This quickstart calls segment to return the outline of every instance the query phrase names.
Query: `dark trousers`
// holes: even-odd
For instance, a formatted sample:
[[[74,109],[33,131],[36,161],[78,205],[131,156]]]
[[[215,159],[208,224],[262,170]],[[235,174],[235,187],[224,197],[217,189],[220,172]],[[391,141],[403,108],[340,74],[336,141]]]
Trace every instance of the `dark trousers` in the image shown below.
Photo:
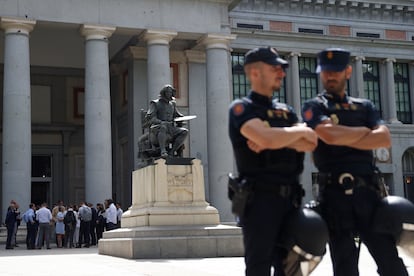
[[[96,245],[97,243],[97,239],[95,229],[96,231],[96,223],[92,222],[91,221],[90,227],[90,231],[91,243],[92,245]]]
[[[117,225],[113,223],[109,222],[106,224],[106,230],[109,231],[115,229],[117,229]]]
[[[73,238],[74,238],[75,226],[71,225],[65,225],[65,242],[64,246],[67,247],[71,248],[74,247]]]
[[[14,234],[14,224],[12,225],[7,225],[7,233],[6,248],[12,248],[12,242]]]
[[[395,242],[390,235],[381,234],[373,232],[370,223],[378,203],[380,199],[374,191],[365,187],[355,188],[352,195],[346,195],[341,187],[337,186],[327,187],[323,195],[321,207],[323,216],[327,222],[330,232],[330,240],[329,244],[334,273],[335,276],[358,276],[358,249],[355,243],[354,237],[357,233],[367,247],[378,267],[378,273],[382,276],[409,275],[403,262],[399,257]]]
[[[278,246],[278,237],[281,231],[284,222],[287,215],[294,208],[291,202],[292,201],[275,194],[262,192],[255,192],[251,201],[247,206],[245,215],[241,220],[243,227],[243,235],[245,251],[246,276],[270,276],[272,265],[275,271],[274,275],[280,276],[284,276],[282,265],[282,261],[286,256],[286,250]]]
[[[80,246],[83,242],[86,246],[90,246],[90,221],[81,221],[80,225],[80,229],[79,244]]]
[[[28,222],[26,225],[27,229],[26,243],[27,249],[33,249],[35,248],[35,244],[37,232],[37,223],[32,223]]]
[[[98,224],[97,223],[96,228],[97,241],[102,238],[104,230],[104,225],[102,224]]]

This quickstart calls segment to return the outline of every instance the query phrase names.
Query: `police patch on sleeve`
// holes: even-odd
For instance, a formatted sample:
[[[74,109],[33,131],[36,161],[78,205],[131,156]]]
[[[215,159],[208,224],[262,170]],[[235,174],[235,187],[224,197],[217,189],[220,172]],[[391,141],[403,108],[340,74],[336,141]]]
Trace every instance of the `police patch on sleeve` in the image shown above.
[[[308,109],[303,113],[304,117],[305,120],[308,121],[312,120],[313,116],[313,113],[311,108]]]
[[[235,116],[239,116],[243,114],[245,110],[245,108],[243,104],[244,103],[239,103],[235,104],[232,108],[232,111]]]

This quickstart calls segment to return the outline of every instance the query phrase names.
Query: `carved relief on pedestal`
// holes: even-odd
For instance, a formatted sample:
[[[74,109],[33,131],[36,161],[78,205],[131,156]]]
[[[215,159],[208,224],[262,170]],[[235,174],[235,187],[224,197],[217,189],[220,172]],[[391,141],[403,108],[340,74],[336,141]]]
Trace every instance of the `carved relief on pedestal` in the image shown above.
[[[172,173],[168,173],[167,181],[168,183],[168,200],[173,203],[191,203],[193,200],[193,177],[192,172],[184,175],[175,175]]]

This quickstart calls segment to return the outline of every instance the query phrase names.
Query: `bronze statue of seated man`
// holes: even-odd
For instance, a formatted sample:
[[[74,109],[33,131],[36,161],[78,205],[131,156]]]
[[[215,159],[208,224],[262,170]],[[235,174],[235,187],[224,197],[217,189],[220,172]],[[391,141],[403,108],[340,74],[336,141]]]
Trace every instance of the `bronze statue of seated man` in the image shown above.
[[[152,100],[144,119],[144,127],[149,127],[149,132],[147,138],[152,146],[159,148],[159,154],[161,157],[174,156],[182,157],[182,153],[184,148],[184,141],[188,134],[188,129],[182,127],[182,121],[174,121],[179,117],[184,117],[184,115],[179,112],[177,108],[175,98],[174,98],[176,91],[171,85],[165,85],[161,90],[158,99]]]

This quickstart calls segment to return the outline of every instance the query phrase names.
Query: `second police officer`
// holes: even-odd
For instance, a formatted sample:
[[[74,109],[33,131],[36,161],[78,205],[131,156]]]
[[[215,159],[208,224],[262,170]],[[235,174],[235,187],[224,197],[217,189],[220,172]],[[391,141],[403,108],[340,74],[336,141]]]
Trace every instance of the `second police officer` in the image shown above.
[[[311,151],[315,148],[317,141],[316,135],[312,129],[298,123],[298,117],[290,106],[272,100],[273,92],[281,87],[288,62],[279,57],[275,49],[269,47],[252,49],[245,56],[244,70],[251,84],[251,91],[249,95],[242,99],[235,100],[230,107],[229,116],[229,133],[233,148],[239,175],[238,181],[248,186],[252,191],[253,195],[249,197],[244,212],[239,213],[242,226],[245,251],[246,275],[251,276],[269,276],[272,265],[275,270],[275,275],[285,275],[282,262],[288,253],[278,245],[278,237],[290,212],[299,207],[303,192],[298,179],[303,169],[304,151]]]
[[[318,72],[325,90],[322,94],[304,103],[303,108],[303,117],[308,126],[313,127],[319,138],[318,145],[313,154],[315,164],[319,171],[320,199],[322,215],[327,222],[330,233],[329,247],[335,276],[359,276],[358,265],[358,249],[354,239],[357,235],[367,247],[378,267],[378,274],[385,276],[403,276],[408,274],[403,262],[399,257],[393,236],[375,232],[371,223],[376,209],[382,198],[378,172],[374,164],[373,149],[384,147],[390,147],[391,141],[389,130],[382,122],[377,111],[371,101],[365,99],[350,97],[345,90],[347,81],[351,76],[352,68],[349,64],[350,60],[350,52],[343,49],[331,48],[321,51],[318,55]]]

